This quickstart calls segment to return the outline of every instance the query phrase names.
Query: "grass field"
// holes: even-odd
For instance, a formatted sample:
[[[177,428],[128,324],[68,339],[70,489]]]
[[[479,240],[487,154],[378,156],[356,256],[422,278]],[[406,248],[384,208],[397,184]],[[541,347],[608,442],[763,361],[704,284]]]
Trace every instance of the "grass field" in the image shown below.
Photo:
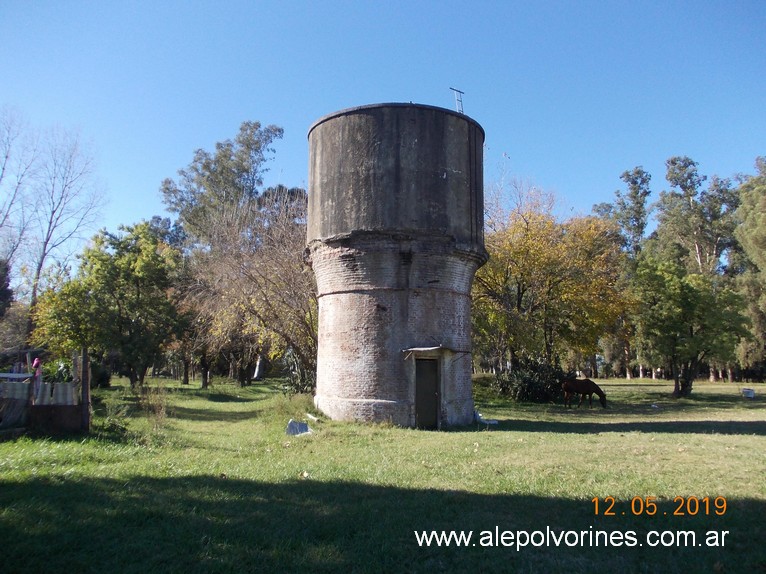
[[[645,380],[603,382],[611,408],[564,409],[561,405],[518,405],[494,397],[484,385],[476,385],[476,404],[485,417],[500,421],[488,431],[474,426],[445,432],[427,432],[393,427],[309,420],[313,433],[295,438],[284,435],[287,421],[313,412],[310,397],[284,397],[275,384],[257,384],[244,390],[221,383],[206,391],[155,381],[143,398],[129,393],[123,381],[94,394],[94,430],[90,437],[49,438],[25,437],[0,444],[0,569],[9,572],[542,572],[766,572],[766,385],[755,385],[756,399],[743,399],[740,385],[696,383],[692,398],[673,400],[668,384]],[[431,531],[474,531],[468,546],[419,546],[414,532]],[[675,497],[684,497],[684,516],[677,516]],[[707,546],[708,531],[718,534],[718,546]],[[526,547],[517,531],[534,533]]]

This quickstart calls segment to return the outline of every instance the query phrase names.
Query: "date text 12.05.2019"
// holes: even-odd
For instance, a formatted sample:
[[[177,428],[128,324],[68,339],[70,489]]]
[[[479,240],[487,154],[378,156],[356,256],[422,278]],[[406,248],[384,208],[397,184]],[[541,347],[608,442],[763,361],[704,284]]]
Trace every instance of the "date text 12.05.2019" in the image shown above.
[[[713,515],[722,516],[727,512],[727,503],[726,498],[722,496],[712,497],[678,496],[672,499],[672,503],[668,500],[660,501],[654,496],[634,497],[628,501],[621,502],[611,495],[603,497],[594,497],[591,501],[594,505],[594,514],[598,516],[618,516],[622,515],[643,516],[668,515],[677,516]]]

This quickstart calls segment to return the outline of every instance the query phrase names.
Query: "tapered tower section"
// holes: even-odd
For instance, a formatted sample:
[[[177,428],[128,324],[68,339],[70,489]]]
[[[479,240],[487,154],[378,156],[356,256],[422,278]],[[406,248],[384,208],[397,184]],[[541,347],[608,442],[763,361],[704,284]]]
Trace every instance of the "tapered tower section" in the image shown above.
[[[470,343],[470,289],[475,272],[487,259],[483,238],[483,130],[479,124],[462,114],[430,106],[407,104],[380,104],[344,110],[319,119],[309,130],[310,159],[307,252],[316,277],[319,311],[317,387],[315,401],[318,408],[335,420],[390,421],[397,425],[427,428],[469,424],[473,416]]]

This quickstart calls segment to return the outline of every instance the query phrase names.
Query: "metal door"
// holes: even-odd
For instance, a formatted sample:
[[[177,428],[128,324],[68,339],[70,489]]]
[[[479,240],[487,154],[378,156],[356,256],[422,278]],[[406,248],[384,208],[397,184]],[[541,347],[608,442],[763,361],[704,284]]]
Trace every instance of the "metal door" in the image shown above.
[[[416,359],[415,402],[416,427],[423,429],[436,429],[438,426],[439,389],[438,372],[438,364],[436,359]]]

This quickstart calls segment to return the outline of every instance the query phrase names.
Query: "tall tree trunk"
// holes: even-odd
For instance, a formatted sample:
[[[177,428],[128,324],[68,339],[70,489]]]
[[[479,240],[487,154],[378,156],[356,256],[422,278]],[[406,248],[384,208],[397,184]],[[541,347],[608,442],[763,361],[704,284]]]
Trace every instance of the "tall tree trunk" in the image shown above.
[[[205,354],[203,354],[200,359],[201,381],[201,388],[205,389],[209,388],[209,366],[207,358]]]
[[[679,366],[674,360],[672,367],[672,371],[674,383],[674,387],[673,396],[679,397],[681,393],[681,389],[680,376]]]
[[[236,379],[240,388],[247,386],[249,379],[249,366],[243,361],[239,361],[237,364],[236,375]]]
[[[38,299],[39,284],[45,260],[45,249],[47,249],[47,241],[43,248],[43,254],[37,262],[32,280],[32,285],[27,318],[25,337],[25,341],[30,348],[31,346],[31,334],[34,329],[34,312]]]
[[[233,380],[237,380],[237,359],[233,353],[229,353],[228,358],[228,378]]]
[[[680,391],[680,396],[688,396],[692,393],[693,382],[697,372],[697,363],[693,361],[688,361],[683,366]]]
[[[189,385],[189,376],[190,362],[188,358],[184,357],[182,361],[182,385]]]

